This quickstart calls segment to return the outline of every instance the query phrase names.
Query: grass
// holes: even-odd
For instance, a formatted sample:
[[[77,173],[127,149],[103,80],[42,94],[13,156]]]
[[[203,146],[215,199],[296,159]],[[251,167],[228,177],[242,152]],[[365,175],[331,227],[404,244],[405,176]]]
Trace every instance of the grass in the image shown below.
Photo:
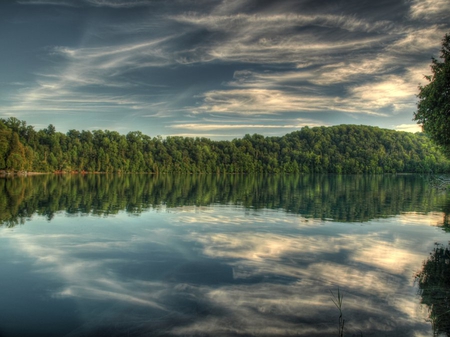
[[[339,321],[338,336],[340,337],[344,337],[344,327],[345,321],[343,317],[342,309],[343,301],[343,294],[341,294],[339,287],[337,290],[337,295],[335,295],[330,289],[330,292],[332,296],[332,300],[335,305],[339,311]]]

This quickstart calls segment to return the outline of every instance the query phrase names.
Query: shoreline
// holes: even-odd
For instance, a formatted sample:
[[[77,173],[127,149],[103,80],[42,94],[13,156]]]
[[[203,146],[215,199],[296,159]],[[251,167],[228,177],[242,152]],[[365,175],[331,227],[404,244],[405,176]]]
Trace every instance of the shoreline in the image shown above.
[[[24,171],[14,172],[4,171],[0,171],[0,177],[4,177],[23,176],[28,176],[41,175],[50,174],[52,173],[42,172],[28,172]]]

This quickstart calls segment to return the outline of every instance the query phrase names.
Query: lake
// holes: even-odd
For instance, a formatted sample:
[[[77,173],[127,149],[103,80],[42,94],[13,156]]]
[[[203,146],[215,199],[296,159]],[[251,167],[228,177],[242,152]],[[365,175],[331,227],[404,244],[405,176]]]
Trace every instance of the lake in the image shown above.
[[[330,175],[269,176],[237,175],[162,176],[142,175],[43,175],[0,179],[0,300],[0,336],[329,336],[338,336],[340,311],[334,303],[341,294],[345,336],[430,336],[450,333],[448,308],[450,277],[448,246],[450,238],[450,194],[435,189],[426,177],[411,175],[340,176]]]

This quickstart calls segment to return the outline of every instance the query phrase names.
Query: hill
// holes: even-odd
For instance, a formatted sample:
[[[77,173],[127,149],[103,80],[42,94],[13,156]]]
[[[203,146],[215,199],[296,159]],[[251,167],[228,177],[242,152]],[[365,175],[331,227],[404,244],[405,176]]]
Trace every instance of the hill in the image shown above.
[[[0,170],[14,171],[63,172],[137,172],[160,173],[333,173],[341,174],[382,173],[450,172],[450,162],[431,142],[424,134],[403,132],[362,125],[342,125],[327,127],[306,127],[281,137],[266,137],[256,134],[229,141],[214,141],[204,138],[170,137],[165,138],[148,136],[136,131],[123,135],[115,131],[102,130],[88,131],[71,130],[65,134],[57,132],[51,124],[45,129],[37,131],[31,126],[15,118],[0,119]]]

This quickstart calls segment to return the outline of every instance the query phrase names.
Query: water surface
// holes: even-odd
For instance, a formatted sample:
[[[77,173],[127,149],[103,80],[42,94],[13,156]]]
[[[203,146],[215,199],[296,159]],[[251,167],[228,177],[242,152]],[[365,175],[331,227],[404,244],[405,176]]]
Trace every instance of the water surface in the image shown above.
[[[400,176],[174,176],[123,175],[49,176],[0,180],[0,271],[0,336],[337,336],[339,313],[332,300],[332,293],[344,293],[343,310],[346,336],[432,336],[434,332],[449,333],[445,324],[445,309],[437,314],[430,309],[440,304],[426,292],[424,283],[415,282],[415,275],[420,272],[433,273],[424,261],[437,261],[436,249],[444,249],[450,239],[448,228],[449,195],[431,187],[425,178],[410,175]],[[448,273],[444,250],[439,275]]]

